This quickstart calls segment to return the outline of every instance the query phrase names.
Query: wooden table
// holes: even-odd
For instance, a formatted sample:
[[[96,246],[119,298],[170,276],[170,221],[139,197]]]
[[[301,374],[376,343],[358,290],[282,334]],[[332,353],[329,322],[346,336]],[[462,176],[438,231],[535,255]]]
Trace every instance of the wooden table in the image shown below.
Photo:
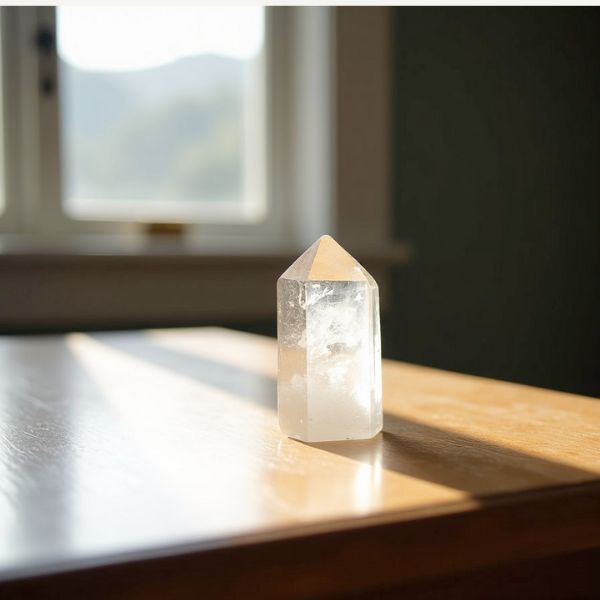
[[[593,399],[387,361],[384,366],[384,432],[371,441],[307,445],[284,437],[278,429],[276,414],[276,343],[269,338],[210,328],[145,332],[0,338],[0,597],[166,598],[170,597],[241,598],[373,597],[390,598],[545,597],[600,597],[600,402]]]

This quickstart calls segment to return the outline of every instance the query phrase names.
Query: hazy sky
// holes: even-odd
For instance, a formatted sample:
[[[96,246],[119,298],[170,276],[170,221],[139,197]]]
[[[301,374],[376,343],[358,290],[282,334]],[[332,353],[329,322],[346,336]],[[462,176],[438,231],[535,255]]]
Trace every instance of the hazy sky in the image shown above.
[[[160,65],[182,57],[207,52],[240,58],[253,57],[262,47],[264,32],[264,12],[261,7],[251,6],[234,7],[188,6],[91,7],[75,6],[57,8],[58,48],[60,56],[73,65],[90,70],[125,70],[145,68]]]

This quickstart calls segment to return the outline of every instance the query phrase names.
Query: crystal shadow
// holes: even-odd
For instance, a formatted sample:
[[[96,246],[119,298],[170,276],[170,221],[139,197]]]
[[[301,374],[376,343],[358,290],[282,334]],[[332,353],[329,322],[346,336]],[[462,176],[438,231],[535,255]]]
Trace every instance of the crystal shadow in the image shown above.
[[[379,461],[383,469],[466,492],[479,497],[497,491],[499,481],[506,492],[523,487],[545,487],[583,480],[599,480],[598,474],[579,468],[537,457],[463,434],[441,429],[386,412],[384,416],[384,427],[382,433],[370,440],[347,442],[332,442],[311,444],[313,447],[358,461],[364,464],[374,464],[375,459]]]

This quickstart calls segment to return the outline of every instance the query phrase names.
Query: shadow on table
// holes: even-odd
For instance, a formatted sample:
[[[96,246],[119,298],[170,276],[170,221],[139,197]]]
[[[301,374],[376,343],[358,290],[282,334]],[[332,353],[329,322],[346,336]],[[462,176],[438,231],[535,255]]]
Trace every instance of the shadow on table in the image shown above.
[[[532,487],[594,479],[598,479],[598,474],[541,458],[469,436],[421,423],[385,412],[383,432],[371,440],[317,443],[310,446],[364,463],[379,461],[383,469],[478,495],[495,492],[500,488],[507,491],[524,487]]]
[[[388,412],[384,418],[384,432],[370,440],[308,444],[313,448],[333,453],[366,464],[378,464],[384,469],[478,495],[502,489],[507,491],[523,486],[530,487],[598,479],[598,474],[541,458],[473,437],[414,421]],[[111,347],[131,354],[138,358],[161,367],[171,369],[181,375],[275,410],[277,405],[277,382],[270,377],[230,364],[166,347],[140,332],[139,336],[112,334],[95,334],[94,339]]]
[[[134,334],[129,332],[125,334],[90,334],[97,341],[114,349],[129,353],[137,358],[160,367],[169,369],[180,375],[256,403],[262,406],[277,410],[277,385],[275,380],[270,377],[220,361],[174,349],[164,346],[142,332]]]

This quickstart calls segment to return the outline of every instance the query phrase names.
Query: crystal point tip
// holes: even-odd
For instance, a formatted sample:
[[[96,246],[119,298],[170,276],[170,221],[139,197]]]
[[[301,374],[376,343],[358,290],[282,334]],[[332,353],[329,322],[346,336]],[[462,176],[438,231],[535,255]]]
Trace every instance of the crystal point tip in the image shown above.
[[[365,281],[371,279],[369,275],[357,261],[330,235],[323,235],[315,242],[282,274],[281,278],[302,281]]]

